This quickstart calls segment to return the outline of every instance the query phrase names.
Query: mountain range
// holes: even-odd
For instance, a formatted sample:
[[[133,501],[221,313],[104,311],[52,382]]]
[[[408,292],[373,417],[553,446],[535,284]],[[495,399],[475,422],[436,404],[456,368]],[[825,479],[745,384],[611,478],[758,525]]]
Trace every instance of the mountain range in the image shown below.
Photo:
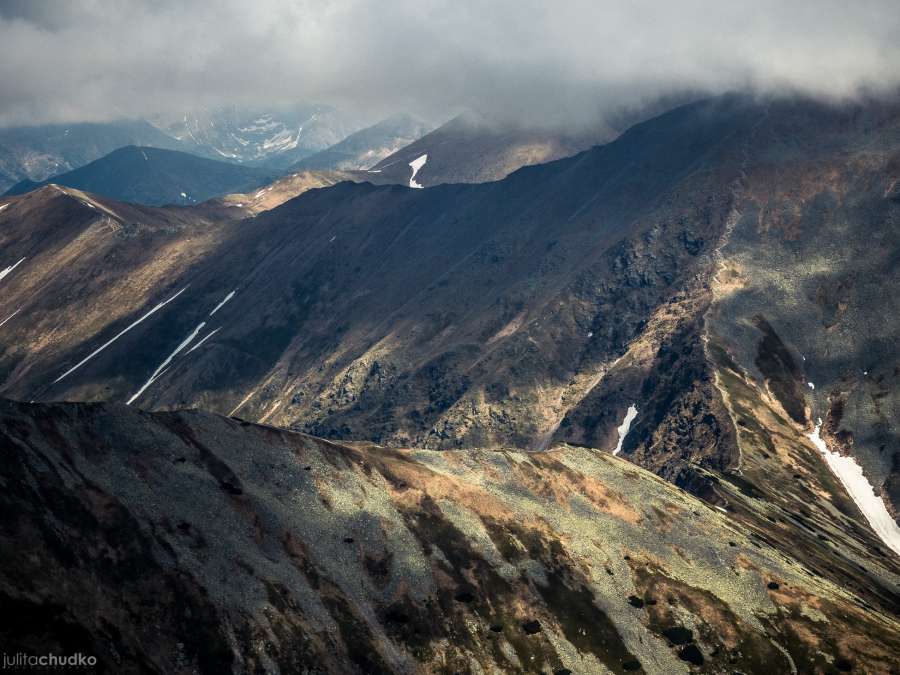
[[[230,218],[214,232],[210,249],[187,265],[164,265],[135,288],[129,274],[174,251],[197,250],[197,232],[189,228],[146,230],[146,241],[114,234],[79,257],[80,268],[61,264],[84,237],[59,239],[71,227],[96,228],[99,216],[78,199],[48,187],[8,203],[2,213],[6,264],[27,259],[4,283],[3,311],[44,314],[55,328],[47,335],[40,321],[10,321],[2,328],[9,337],[3,359],[5,395],[28,399],[125,400],[225,294],[236,291],[213,327],[221,329],[201,350],[173,362],[161,381],[141,395],[140,404],[156,408],[189,405],[248,415],[321,435],[442,448],[503,443],[536,448],[556,439],[608,448],[629,405],[639,410],[622,450],[671,478],[695,462],[725,470],[737,466],[740,438],[723,368],[734,368],[765,403],[781,409],[802,439],[820,416],[832,442],[853,453],[896,510],[895,341],[871,296],[894,276],[893,115],[878,109],[864,111],[785,102],[765,106],[727,98],[680,108],[633,128],[615,142],[564,160],[520,170],[502,182],[411,191],[403,187],[345,183],[308,193],[254,217],[252,229]],[[100,289],[66,276],[100,268],[106,251],[128,260],[133,249],[139,260],[102,277],[102,288],[118,294],[117,308],[92,327],[78,326],[82,312],[66,317],[38,306],[59,299],[37,291],[48,283],[66,283],[70,302],[93,307]],[[165,313],[63,381],[56,378],[133,318],[184,286],[179,311]],[[823,221],[821,203],[840,198],[843,210]],[[829,175],[828,192],[798,193],[804,185],[821,186],[821,175]],[[125,363],[115,355],[133,343],[142,347]],[[775,174],[786,192],[771,191]],[[832,361],[837,342],[845,356]]]
[[[676,107],[569,156],[520,168],[494,160],[519,141],[494,145],[491,178],[464,144],[435,143],[458,119],[366,171],[297,171],[264,187],[190,206],[148,207],[56,184],[0,200],[0,396],[33,403],[4,403],[0,425],[15,489],[3,497],[35,554],[6,564],[3,593],[34,622],[5,628],[19,646],[37,644],[55,606],[60,635],[88,635],[98,651],[113,649],[144,669],[377,671],[535,669],[556,672],[724,672],[890,672],[900,637],[900,427],[897,252],[900,248],[900,103],[889,100],[833,104],[797,97],[761,98],[727,95]],[[101,612],[116,634],[85,604],[94,583],[118,589]],[[131,609],[147,597],[164,598],[151,607],[157,637],[150,637]],[[208,631],[193,639],[169,599],[178,597]],[[99,551],[127,561],[134,576],[120,579]],[[57,583],[68,561],[76,572],[68,586]],[[3,537],[24,537],[9,524]]]
[[[312,104],[266,108],[244,107],[236,105],[196,109],[174,117],[156,116],[152,121],[164,132],[184,144],[184,150],[216,159],[283,169],[299,160],[334,145],[362,127],[360,123],[352,120],[349,115],[329,106]]]
[[[18,183],[62,182],[59,178],[128,145],[179,151],[206,158],[237,164],[267,168],[273,176],[290,171],[292,165],[309,156],[312,163],[309,168],[328,169],[365,168],[424,133],[426,126],[408,116],[397,115],[368,126],[331,107],[318,105],[299,105],[272,109],[251,109],[234,106],[200,109],[175,116],[150,116],[148,120],[120,120],[111,122],[0,128],[0,194]],[[311,156],[337,145],[333,155],[324,155],[315,160]]]

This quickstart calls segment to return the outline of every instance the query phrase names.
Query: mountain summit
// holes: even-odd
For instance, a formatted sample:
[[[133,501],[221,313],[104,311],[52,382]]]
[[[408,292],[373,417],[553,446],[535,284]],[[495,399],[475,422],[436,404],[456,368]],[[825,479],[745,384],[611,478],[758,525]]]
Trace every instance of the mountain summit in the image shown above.
[[[245,167],[203,158],[181,152],[147,147],[127,146],[75,170],[54,176],[40,183],[25,181],[18,183],[8,191],[8,195],[21,194],[52,183],[87,191],[119,200],[149,205],[186,204],[202,202],[212,197],[251,189],[273,181],[274,175],[269,170],[253,167]]]

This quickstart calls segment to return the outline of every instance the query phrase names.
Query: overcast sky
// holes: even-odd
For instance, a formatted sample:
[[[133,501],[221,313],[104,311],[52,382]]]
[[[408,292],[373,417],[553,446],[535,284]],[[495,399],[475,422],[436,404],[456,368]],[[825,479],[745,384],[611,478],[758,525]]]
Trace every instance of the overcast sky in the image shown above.
[[[713,92],[729,89],[795,90],[838,98],[897,87],[900,79],[900,0],[758,0],[752,1],[539,0],[219,0],[207,3],[160,0],[0,0],[0,125],[54,121],[70,122],[143,115],[217,103],[323,102],[373,116],[403,110],[440,117],[442,112],[467,107],[531,119],[582,120],[600,110],[690,88]]]

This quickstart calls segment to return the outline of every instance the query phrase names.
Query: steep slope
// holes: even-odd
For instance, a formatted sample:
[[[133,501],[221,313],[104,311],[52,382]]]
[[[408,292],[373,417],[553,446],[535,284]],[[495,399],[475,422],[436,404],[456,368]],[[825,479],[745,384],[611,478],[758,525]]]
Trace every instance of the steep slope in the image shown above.
[[[128,146],[114,151],[107,155],[73,171],[57,175],[38,183],[23,180],[8,191],[7,195],[21,194],[51,183],[87,191],[118,200],[150,205],[198,203],[218,195],[245,190],[271,182],[275,176],[266,169],[240,166],[199,157],[186,153],[147,147]]]
[[[136,145],[177,150],[186,148],[178,141],[146,122],[137,120],[123,120],[105,123],[92,123],[5,128],[0,130],[0,194],[22,180],[39,181],[84,165],[123,146]]]
[[[723,506],[729,485],[741,486],[778,510],[773,519],[809,519],[810,546],[841,531],[868,531],[867,519],[828,470],[811,437],[820,416],[826,448],[852,453],[865,471],[866,482],[896,510],[898,387],[891,385],[897,354],[890,290],[896,287],[898,127],[898,106],[872,103],[836,108],[809,101],[760,101],[726,97],[682,107],[634,127],[613,142],[568,159],[523,169],[494,184],[440,186],[424,190],[345,183],[309,192],[243,223],[218,226],[202,251],[158,276],[152,294],[112,290],[129,282],[127,271],[99,287],[104,259],[86,250],[79,269],[43,262],[41,247],[64,252],[37,202],[13,201],[0,213],[4,269],[28,257],[1,281],[0,318],[32,305],[0,326],[6,345],[0,359],[3,395],[28,400],[119,400],[154,409],[192,405],[303,430],[321,436],[435,448],[507,445],[541,450],[559,441],[614,450],[628,410],[635,408],[620,454]],[[168,260],[168,250],[195,250],[190,230],[160,230],[140,240],[116,233],[102,254],[133,247],[148,261]],[[98,354],[94,351],[182,288],[184,292]],[[107,319],[99,288],[126,298]],[[61,307],[92,307],[96,321],[87,325]],[[828,363],[847,341],[846,365]],[[819,500],[814,511],[799,508],[811,495]],[[875,296],[871,279],[888,289]],[[884,359],[873,366],[869,349]]]
[[[478,183],[498,180],[524,166],[545,162],[573,155],[594,145],[609,141],[617,135],[611,128],[603,127],[577,134],[568,134],[560,131],[522,129],[494,123],[480,116],[469,113],[455,118],[370,167],[371,172],[386,182],[409,185],[413,175],[411,163],[417,160],[424,162],[416,174],[416,182],[425,187],[448,183]]]
[[[429,129],[426,124],[408,115],[396,115],[352,134],[338,143],[296,163],[290,169],[294,171],[311,170],[359,170],[371,168],[382,160],[414,142],[424,135]]]
[[[651,474],[601,451],[563,446],[539,453],[482,450],[439,452],[341,444],[199,412],[148,413],[106,404],[27,405],[0,401],[0,439],[4,477],[0,590],[7,612],[0,634],[8,652],[80,652],[98,657],[97,672],[272,672],[522,672],[844,672],[889,673],[900,645],[897,572],[876,563],[852,570],[838,581],[815,574],[788,549],[770,546],[727,517]]]
[[[5,361],[1,377],[7,387],[18,381],[29,381],[32,365],[58,350],[67,352],[83,344],[86,335],[96,335],[110,325],[128,326],[140,318],[131,314],[148,303],[156,304],[156,294],[180,290],[171,288],[172,278],[216,249],[247,212],[241,208],[204,205],[193,207],[150,208],[111,201],[72,189],[52,185],[0,204],[0,248],[19,255],[11,269],[1,275],[8,310],[0,320],[3,329],[18,334],[23,341],[4,342]],[[10,222],[25,226],[11,229]]]
[[[174,118],[161,117],[153,121],[163,131],[186,145],[192,153],[220,160],[283,169],[303,158],[334,145],[362,126],[347,115],[329,106],[312,104],[300,104],[265,109],[232,105],[192,110]]]

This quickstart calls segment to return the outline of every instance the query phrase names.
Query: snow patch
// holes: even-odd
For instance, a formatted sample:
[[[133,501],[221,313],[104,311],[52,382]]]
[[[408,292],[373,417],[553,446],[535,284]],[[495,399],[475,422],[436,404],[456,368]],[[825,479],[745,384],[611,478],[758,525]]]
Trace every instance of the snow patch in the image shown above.
[[[888,512],[882,499],[875,492],[863,473],[862,468],[853,457],[830,451],[820,435],[822,420],[819,418],[813,432],[807,435],[815,447],[822,453],[829,468],[838,478],[875,532],[887,546],[900,556],[900,528]]]
[[[638,408],[632,403],[627,410],[622,423],[618,428],[618,440],[617,445],[613,452],[613,455],[617,455],[621,452],[625,438],[629,432],[631,424],[638,414]]]
[[[191,352],[198,348],[206,341],[221,329],[221,327],[217,327],[205,336],[198,342],[191,347],[186,354],[192,353]]]
[[[16,309],[13,313],[1,321],[0,322],[0,327],[1,327],[7,322],[11,319],[17,314],[19,313],[20,309]]]
[[[4,279],[7,276],[20,264],[27,258],[23,257],[18,261],[16,263],[1,270],[0,271],[0,280]]]
[[[193,340],[206,324],[202,321],[176,348],[157,368],[146,382],[141,387],[125,404],[130,405],[135,400],[151,385],[166,371],[174,358]]]
[[[1,212],[7,208],[7,207],[11,204],[8,203],[0,205],[0,212]]]
[[[217,305],[214,308],[209,314],[208,316],[212,316],[223,306],[231,299],[232,299],[237,291],[233,290],[227,294],[223,300]]]
[[[187,285],[180,290],[168,299],[156,305],[138,319],[133,322],[109,340],[61,375],[52,383],[55,384],[59,382],[109,346],[114,342],[133,328],[174,300],[186,290]]]
[[[409,185],[410,188],[422,188],[425,187],[414,180],[417,174],[427,161],[428,155],[424,154],[409,163],[409,165],[412,169],[412,174],[410,178]]]
[[[815,390],[815,386],[813,382],[807,382],[807,385],[811,390]]]

